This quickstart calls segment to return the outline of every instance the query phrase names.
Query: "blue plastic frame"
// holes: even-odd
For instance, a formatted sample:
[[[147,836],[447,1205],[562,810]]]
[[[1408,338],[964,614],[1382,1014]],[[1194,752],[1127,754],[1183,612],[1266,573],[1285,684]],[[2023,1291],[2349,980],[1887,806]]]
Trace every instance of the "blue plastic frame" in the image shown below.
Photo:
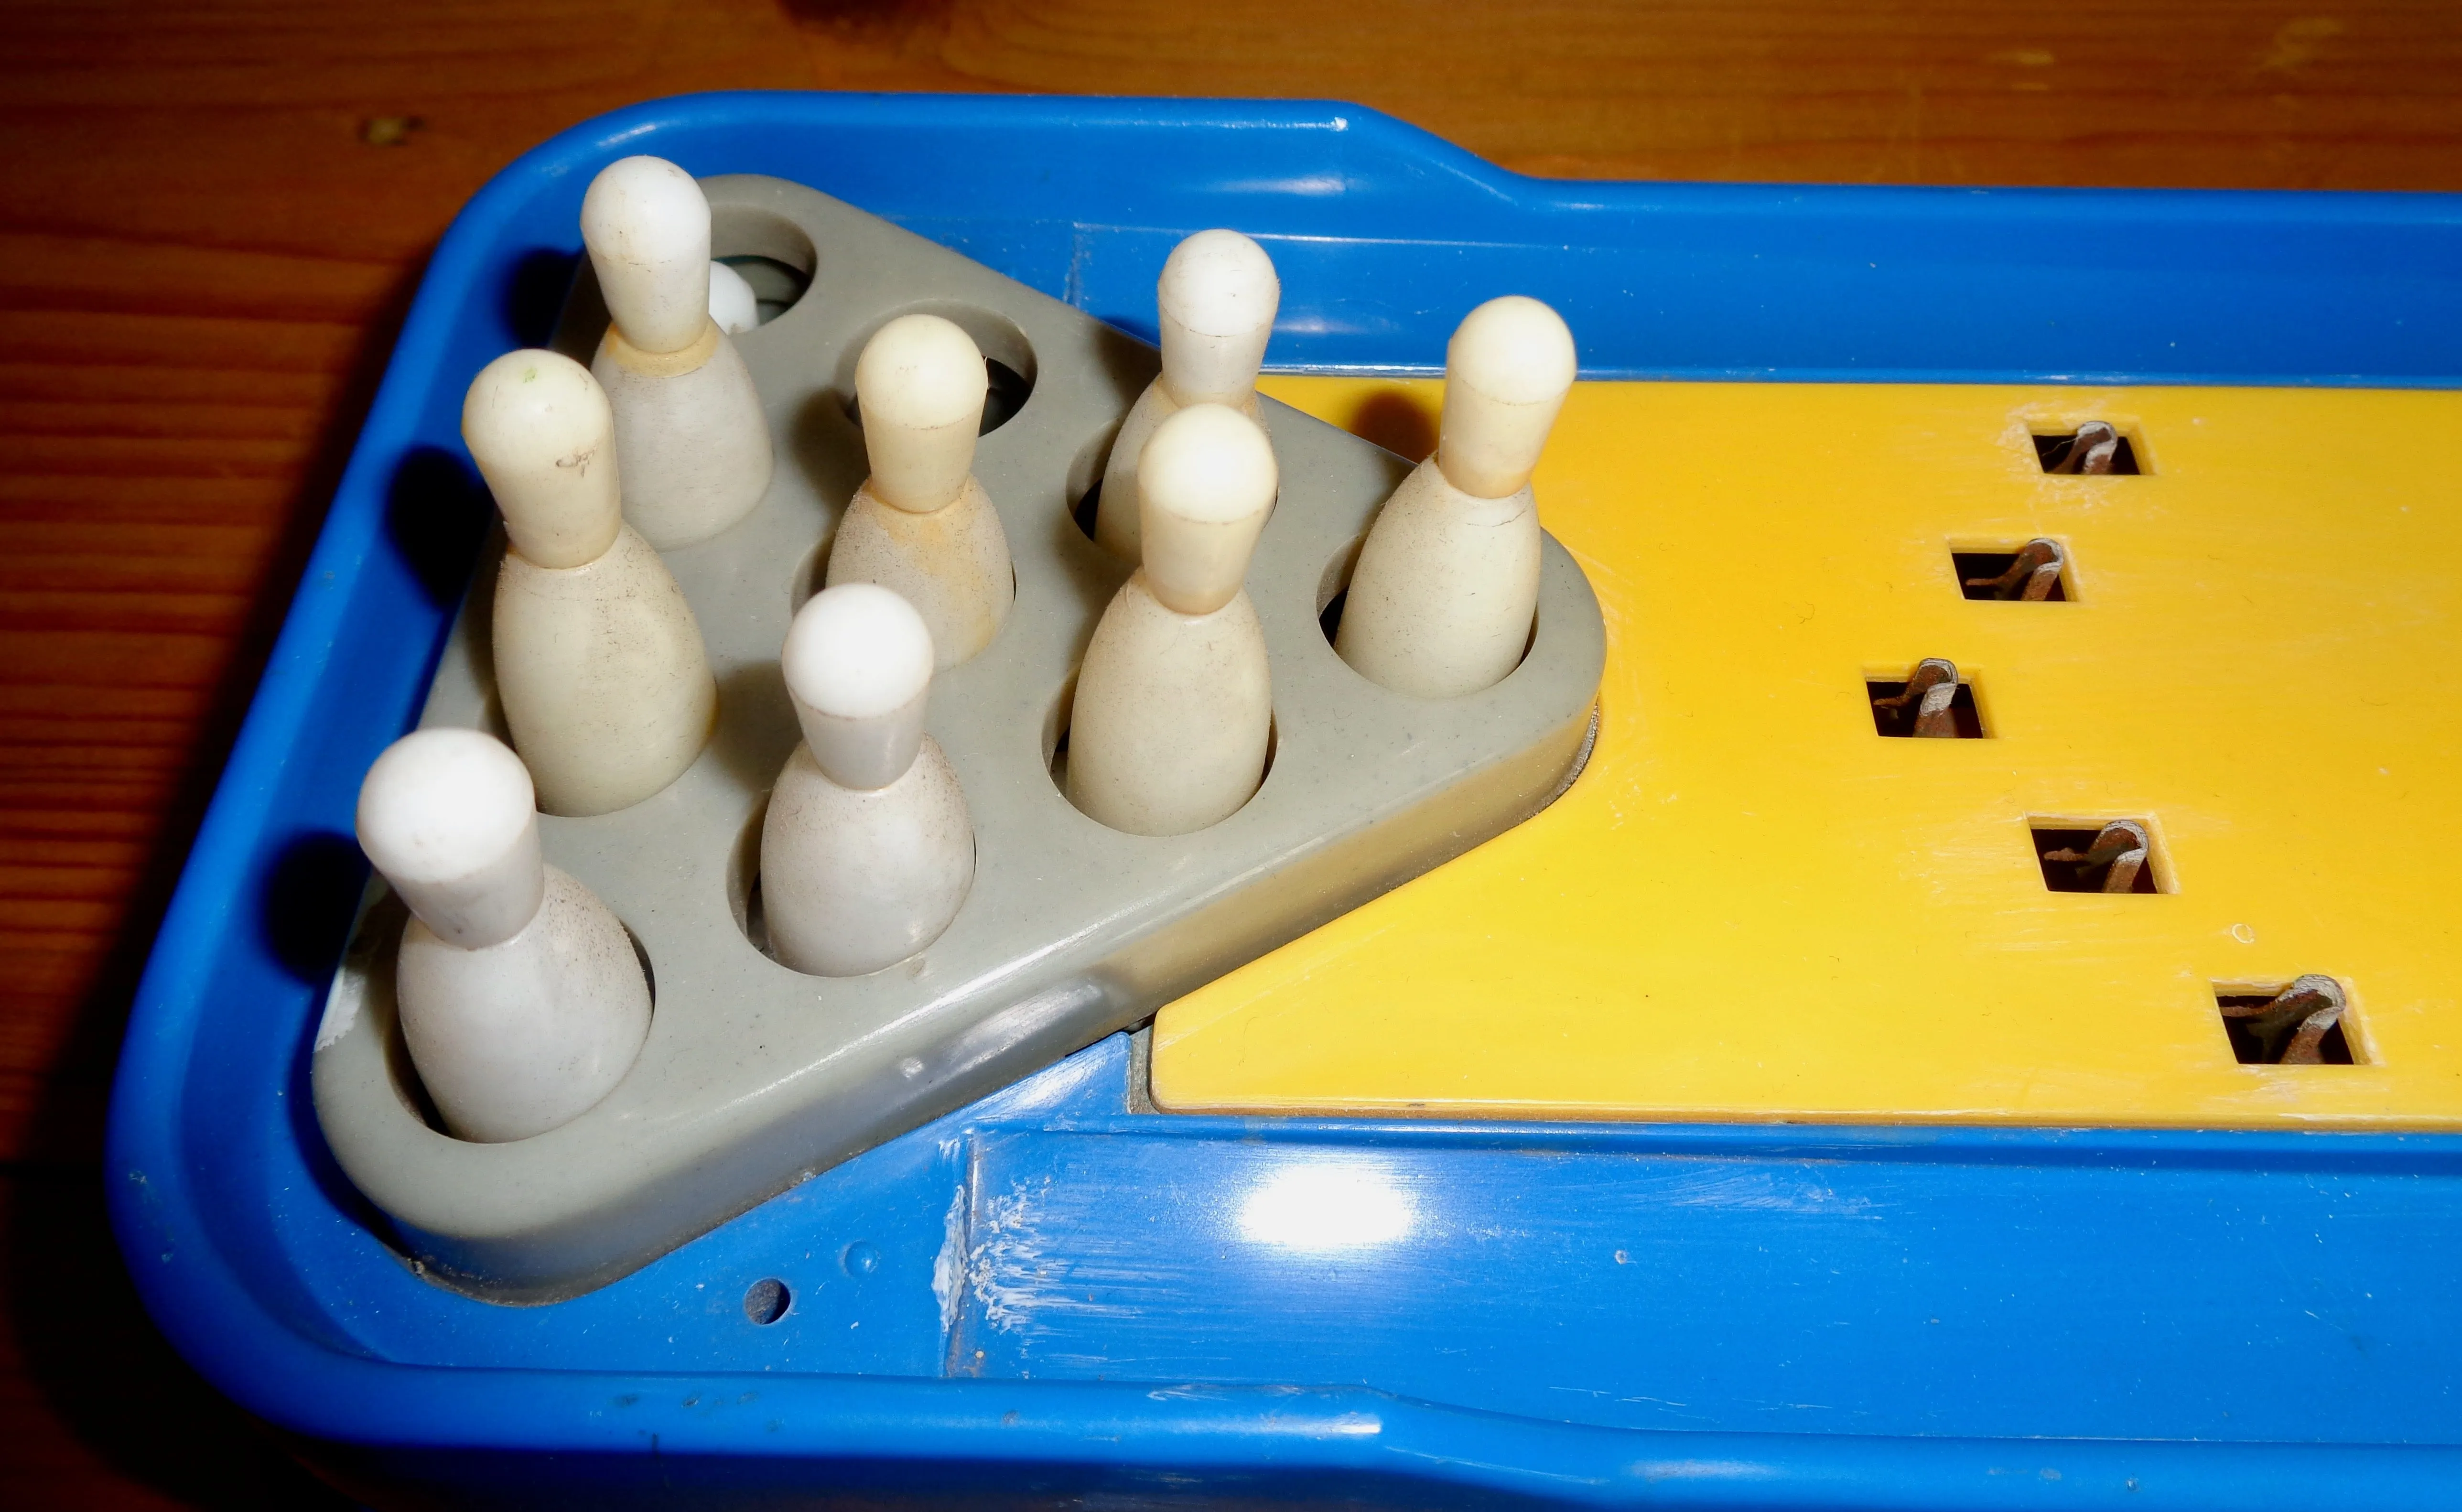
[[[108,1162],[117,1232],[152,1314],[210,1380],[350,1474],[529,1506],[750,1502],[798,1488],[1212,1495],[1712,1506],[2450,1506],[2461,1500],[2462,1140],[2428,1137],[2013,1130],[1425,1125],[1167,1117],[1131,1112],[1120,1040],[802,1185],[615,1285],[551,1308],[494,1308],[426,1284],[394,1257],[321,1147],[304,1088],[309,1037],[361,871],[347,832],[359,773],[414,717],[486,514],[457,442],[462,388],[487,357],[545,335],[587,179],[613,156],[654,150],[698,172],[773,172],[848,199],[1141,334],[1161,256],[1188,229],[1230,223],[1270,239],[1285,288],[1272,363],[1318,370],[1433,370],[1458,313],[1506,289],[1543,295],[1568,314],[1591,376],[2453,385],[2462,375],[2462,200],[2446,196],[1895,189],[1566,183],[1521,179],[1371,111],[1336,104],[737,94],[662,100],[591,121],[526,155],[472,200],[437,250],[153,951],[119,1071]],[[1273,1215],[1290,1193],[1351,1212],[1350,1238],[1314,1244]],[[781,1276],[796,1301],[766,1329],[743,1315],[743,1285]]]

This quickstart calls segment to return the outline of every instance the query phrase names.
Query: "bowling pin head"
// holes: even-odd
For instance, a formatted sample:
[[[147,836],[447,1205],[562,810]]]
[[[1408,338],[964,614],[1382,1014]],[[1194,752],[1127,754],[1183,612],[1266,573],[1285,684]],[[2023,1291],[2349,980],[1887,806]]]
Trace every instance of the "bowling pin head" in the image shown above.
[[[751,286],[735,269],[722,262],[712,261],[709,270],[709,292],[708,312],[712,321],[725,334],[732,336],[756,329],[760,323],[758,296]]]
[[[707,200],[693,178],[674,163],[647,155],[619,159],[599,173],[586,191],[581,216],[581,230],[608,309],[623,339],[645,353],[681,352],[701,339],[709,320],[711,218]]]
[[[1253,390],[1278,310],[1279,281],[1269,257],[1256,242],[1234,230],[1210,228],[1183,240],[1170,254],[1156,287],[1164,383],[1172,398],[1184,406],[1206,401],[1240,406]]]
[[[1251,554],[1276,497],[1279,474],[1272,447],[1261,427],[1242,414],[1222,404],[1203,403],[1182,409],[1162,421],[1149,441],[1138,466],[1142,564],[1149,591],[1164,605],[1185,615],[1210,614],[1227,604],[1241,590]]]
[[[940,316],[919,313],[894,318],[870,338],[858,360],[854,382],[871,473],[867,487],[882,502],[916,513],[935,511],[959,498],[969,476],[988,386],[987,369],[979,348],[961,328]]]
[[[1491,500],[1512,496],[1526,485],[1577,372],[1573,340],[1563,319],[1545,304],[1526,296],[1507,295],[1481,304],[1461,322],[1448,346],[1445,387],[1436,461],[1447,481],[1467,494]]]
[[[538,914],[546,883],[531,778],[514,751],[486,734],[463,728],[433,728],[405,735],[378,757],[363,780],[356,813],[360,847],[415,915],[446,942],[471,950],[498,944],[519,934]]]
[[[920,615],[896,592],[870,583],[849,583],[828,588],[809,600],[792,621],[781,657],[783,674],[805,738],[824,774],[840,787],[863,791],[886,788],[907,773],[919,751],[935,656],[931,636]]]
[[[463,415],[463,436],[502,513],[514,549],[534,565],[553,569],[579,567],[600,558],[615,542],[622,520],[611,402],[589,370],[558,353],[535,349],[511,352],[486,366],[467,389]]]

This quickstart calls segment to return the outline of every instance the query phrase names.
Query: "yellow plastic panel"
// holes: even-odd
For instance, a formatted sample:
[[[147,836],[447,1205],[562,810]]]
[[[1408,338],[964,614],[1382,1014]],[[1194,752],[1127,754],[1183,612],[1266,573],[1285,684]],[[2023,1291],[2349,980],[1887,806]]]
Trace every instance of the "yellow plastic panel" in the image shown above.
[[[2461,396],[2434,393],[1737,384],[1583,384],[1571,398],[1536,483],[1544,523],[1582,563],[1603,604],[1609,641],[1597,749],[1572,789],[1534,820],[1166,1008],[1155,1027],[1152,1090],[1170,1109],[1404,1112],[1438,1116],[2025,1121],[2033,1123],[2450,1127],[2462,1122],[2462,946],[2454,931],[2462,853],[2462,634]],[[2239,1065],[2216,1011],[2216,988],[2275,987],[2315,971],[2345,984],[2354,1066]],[[2035,856],[2029,820],[2148,820],[2163,894],[2053,893]],[[1950,658],[1973,685],[1988,739],[1884,739],[1873,727],[1866,682]],[[1432,436],[1436,384],[1276,378],[1272,395],[1380,440]],[[1952,550],[2013,549],[2039,535],[2066,545],[2070,602],[1977,602],[1960,596]],[[2099,418],[2129,437],[2145,476],[2047,477],[2029,439]]]

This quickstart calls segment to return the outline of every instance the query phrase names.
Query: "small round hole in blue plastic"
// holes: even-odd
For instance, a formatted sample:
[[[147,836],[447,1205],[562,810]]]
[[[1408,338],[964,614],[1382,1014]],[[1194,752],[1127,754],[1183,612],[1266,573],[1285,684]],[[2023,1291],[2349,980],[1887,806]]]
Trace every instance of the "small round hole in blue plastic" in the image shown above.
[[[784,1282],[775,1278],[765,1278],[752,1284],[745,1293],[744,1307],[746,1316],[757,1325],[766,1326],[774,1324],[786,1315],[791,1304],[791,1294]]]

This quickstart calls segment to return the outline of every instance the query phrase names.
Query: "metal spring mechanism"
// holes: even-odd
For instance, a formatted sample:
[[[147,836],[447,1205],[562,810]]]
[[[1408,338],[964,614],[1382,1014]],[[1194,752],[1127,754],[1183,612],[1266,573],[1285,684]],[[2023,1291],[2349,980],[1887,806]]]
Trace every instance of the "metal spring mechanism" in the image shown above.
[[[2047,473],[2064,475],[2100,476],[2111,474],[2116,464],[2121,439],[2115,427],[2105,421],[2088,421],[2081,425],[2061,461],[2045,467]]]
[[[2066,562],[2059,543],[2041,537],[2028,542],[2012,559],[2010,566],[1997,576],[1963,579],[1963,588],[1987,590],[1996,599],[2039,602],[2046,601],[2062,584]]]
[[[2151,849],[2149,837],[2142,825],[2135,820],[2119,820],[2106,824],[2087,850],[2082,853],[2066,848],[2043,853],[2043,861],[2075,865],[2082,881],[2098,868],[2107,868],[2099,890],[2109,895],[2130,893]]]
[[[2326,1033],[2338,1024],[2347,1005],[2344,994],[2338,982],[2322,974],[2303,975],[2267,1003],[2243,1004],[2225,1004],[2220,1010],[2224,1018],[2245,1020],[2247,1032],[2257,1043],[2261,1063],[2287,1065],[2322,1065],[2322,1046]]]
[[[1872,700],[1873,708],[1897,716],[1913,709],[1912,735],[1919,738],[1957,738],[1953,705],[1960,683],[1956,666],[1946,659],[1927,658],[1912,671],[1901,693]]]

